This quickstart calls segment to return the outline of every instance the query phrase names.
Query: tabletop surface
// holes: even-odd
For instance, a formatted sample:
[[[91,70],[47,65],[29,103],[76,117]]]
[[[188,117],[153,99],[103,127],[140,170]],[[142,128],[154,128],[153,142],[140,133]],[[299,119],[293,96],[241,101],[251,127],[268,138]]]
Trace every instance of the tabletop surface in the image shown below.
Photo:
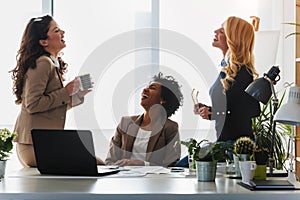
[[[233,179],[227,178],[222,174],[218,173],[215,182],[198,182],[195,175],[191,175],[185,172],[173,172],[162,174],[150,174],[143,176],[121,177],[123,176],[91,177],[58,176],[40,175],[36,168],[25,168],[15,173],[7,176],[1,180],[0,187],[0,199],[75,199],[151,199],[155,198],[162,199],[192,199],[209,196],[209,199],[255,199],[260,198],[273,200],[287,198],[290,200],[300,198],[300,190],[276,190],[254,191],[249,190],[239,185],[240,179]]]

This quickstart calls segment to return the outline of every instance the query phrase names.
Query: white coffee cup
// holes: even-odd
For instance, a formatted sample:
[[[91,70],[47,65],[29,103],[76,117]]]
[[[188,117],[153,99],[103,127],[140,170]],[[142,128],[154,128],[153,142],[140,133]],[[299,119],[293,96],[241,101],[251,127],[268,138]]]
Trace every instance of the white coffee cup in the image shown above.
[[[242,177],[242,182],[245,183],[249,184],[252,179],[253,179],[254,172],[256,168],[257,164],[256,166],[256,161],[239,161],[239,165]]]

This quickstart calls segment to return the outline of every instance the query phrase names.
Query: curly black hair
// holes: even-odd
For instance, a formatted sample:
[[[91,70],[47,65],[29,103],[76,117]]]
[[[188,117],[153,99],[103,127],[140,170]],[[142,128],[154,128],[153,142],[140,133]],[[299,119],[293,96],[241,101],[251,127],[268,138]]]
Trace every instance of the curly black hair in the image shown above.
[[[163,76],[163,74],[164,73],[160,72],[158,74],[153,77],[153,81],[161,84],[161,95],[164,100],[164,103],[163,101],[162,105],[165,109],[167,113],[167,117],[169,117],[174,114],[177,109],[183,104],[183,95],[181,92],[181,85],[176,81],[174,77],[170,76]]]

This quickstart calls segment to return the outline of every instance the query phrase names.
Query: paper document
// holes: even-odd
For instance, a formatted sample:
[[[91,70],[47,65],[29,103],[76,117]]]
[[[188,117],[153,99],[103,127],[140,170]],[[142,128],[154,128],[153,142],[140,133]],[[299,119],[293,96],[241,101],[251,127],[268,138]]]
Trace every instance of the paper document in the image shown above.
[[[131,170],[132,171],[144,174],[162,174],[169,173],[170,171],[170,169],[165,168],[161,166],[126,166],[123,168]]]
[[[121,171],[117,174],[115,174],[107,176],[105,177],[135,177],[144,176],[148,174],[165,174],[170,172],[170,169],[165,168],[161,166],[123,166],[125,167],[121,167],[117,168]],[[102,166],[105,168],[106,168],[106,166]]]

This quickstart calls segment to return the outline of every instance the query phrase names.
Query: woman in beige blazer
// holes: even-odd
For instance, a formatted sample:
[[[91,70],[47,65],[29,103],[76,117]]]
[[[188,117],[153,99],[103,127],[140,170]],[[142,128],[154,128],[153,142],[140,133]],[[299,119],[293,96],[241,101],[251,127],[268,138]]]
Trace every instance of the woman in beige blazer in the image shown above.
[[[168,118],[183,104],[183,96],[180,90],[180,87],[173,77],[169,76],[164,77],[162,73],[160,73],[154,77],[153,82],[142,91],[141,104],[145,111],[143,114],[135,116],[127,116],[122,118],[111,141],[109,151],[105,163],[108,165],[118,165],[122,166],[127,165],[137,165],[141,166],[145,165],[172,166],[180,159],[181,153],[180,145],[175,145],[179,139],[178,124]]]
[[[83,103],[84,97],[90,90],[81,91],[79,88],[79,80],[76,78],[64,86],[63,81],[64,74],[67,68],[67,64],[63,61],[59,55],[60,51],[66,46],[64,39],[64,31],[60,29],[51,16],[45,16],[31,19],[27,25],[23,35],[21,44],[17,56],[17,63],[15,68],[11,71],[14,83],[13,90],[16,97],[16,104],[21,104],[21,110],[15,124],[15,131],[18,135],[15,141],[17,144],[17,152],[20,162],[25,166],[36,166],[36,164],[32,142],[31,133],[31,129],[43,128],[50,129],[63,129],[64,127],[67,109]]]

